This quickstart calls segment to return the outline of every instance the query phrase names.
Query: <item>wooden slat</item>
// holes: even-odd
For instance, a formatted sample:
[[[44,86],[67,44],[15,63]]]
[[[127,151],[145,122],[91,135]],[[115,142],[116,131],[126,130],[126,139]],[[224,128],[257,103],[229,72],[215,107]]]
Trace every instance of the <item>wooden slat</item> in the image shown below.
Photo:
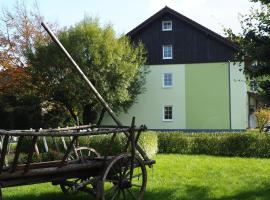
[[[66,151],[65,155],[63,157],[61,162],[59,166],[59,168],[63,167],[71,151],[74,147],[74,144],[75,142],[78,138],[78,136],[77,136],[73,137],[73,138],[69,145],[67,150]]]
[[[38,177],[51,175],[55,174],[64,173],[72,171],[79,171],[85,169],[89,169],[88,172],[91,173],[89,170],[99,167],[100,169],[104,169],[100,167],[104,166],[103,165],[103,163],[104,162],[92,160],[94,161],[90,161],[87,163],[79,163],[66,165],[61,168],[57,167],[42,168],[32,169],[27,173],[24,173],[24,171],[16,171],[13,173],[5,173],[3,172],[0,176],[0,178],[1,180],[18,178],[31,177]],[[45,182],[47,182],[47,180],[42,181]],[[93,173],[95,173],[94,170]]]
[[[111,153],[112,147],[112,146],[116,137],[116,135],[118,134],[114,133],[109,144],[105,157],[104,162],[107,160],[107,156],[108,158],[110,151]]]
[[[106,110],[107,109],[103,108],[100,115],[98,122],[97,121],[97,126],[100,126],[106,112]]]
[[[137,144],[139,140],[140,136],[142,132],[142,129],[140,129],[137,133],[135,140],[135,144]]]
[[[121,128],[116,127],[112,128],[111,126],[106,127],[108,128],[102,127],[95,127],[99,129],[98,130],[92,131],[93,130],[89,131],[88,129],[84,131],[76,132],[78,131],[64,131],[46,132],[32,132],[10,131],[0,131],[0,135],[19,136],[42,136],[47,136],[56,137],[67,136],[65,137],[72,136],[84,136],[99,135],[112,133],[125,132],[129,130],[129,128]]]
[[[38,137],[39,136],[34,136],[32,142],[31,147],[30,145],[30,150],[29,150],[27,162],[25,167],[24,171],[26,174],[29,170],[29,167],[32,161],[32,158],[35,151],[35,147]]]
[[[11,173],[14,172],[17,166],[20,153],[21,153],[21,147],[24,137],[25,136],[20,136],[19,138],[15,152],[15,154],[13,162],[11,167],[10,170]]]
[[[2,149],[1,153],[0,166],[0,173],[2,172],[5,161],[5,158],[7,151],[8,144],[9,140],[9,136],[7,135],[5,135]]]
[[[131,154],[132,158],[131,160],[130,175],[130,180],[132,183],[133,171],[134,168],[135,154],[136,149],[135,144],[135,130],[134,132],[135,126],[135,117],[133,117],[132,120],[130,132],[131,144]]]

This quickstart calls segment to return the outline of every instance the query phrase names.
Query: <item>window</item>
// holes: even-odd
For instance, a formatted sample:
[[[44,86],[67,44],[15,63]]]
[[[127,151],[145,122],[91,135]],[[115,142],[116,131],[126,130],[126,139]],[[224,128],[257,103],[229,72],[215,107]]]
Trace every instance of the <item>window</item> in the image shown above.
[[[172,45],[163,45],[163,59],[172,59],[173,55],[172,49]]]
[[[172,73],[164,73],[163,76],[163,87],[172,87],[173,83],[172,85]]]
[[[259,86],[257,81],[253,79],[253,80],[250,81],[250,89],[253,93],[254,92],[258,91]]]
[[[163,112],[163,121],[172,121],[173,119],[173,106],[169,105],[165,106],[164,105]]]
[[[172,29],[172,21],[162,21],[162,31],[171,31]]]

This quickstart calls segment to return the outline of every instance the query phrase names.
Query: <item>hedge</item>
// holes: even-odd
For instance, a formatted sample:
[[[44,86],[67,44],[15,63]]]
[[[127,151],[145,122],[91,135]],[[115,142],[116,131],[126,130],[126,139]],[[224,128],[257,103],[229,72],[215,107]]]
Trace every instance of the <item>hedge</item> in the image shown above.
[[[149,157],[152,157],[157,153],[158,149],[158,140],[157,135],[155,132],[149,131],[141,134],[140,138],[138,142],[139,144]],[[82,146],[89,146],[95,149],[100,153],[103,154],[107,154],[109,144],[111,139],[111,135],[102,135],[98,136],[93,136],[88,138],[88,140],[83,139],[83,142],[87,141],[89,143],[86,143]],[[115,155],[122,152],[123,152],[124,149],[127,142],[127,137],[123,134],[118,134],[116,137],[112,147],[111,152],[108,154]],[[80,139],[80,144],[82,145],[81,141]]]
[[[196,133],[168,132],[161,132],[156,135],[158,135],[158,145],[159,153],[169,153],[192,154],[202,154],[224,156],[254,157],[266,158],[270,157],[270,133],[246,132],[241,132],[219,133]]]

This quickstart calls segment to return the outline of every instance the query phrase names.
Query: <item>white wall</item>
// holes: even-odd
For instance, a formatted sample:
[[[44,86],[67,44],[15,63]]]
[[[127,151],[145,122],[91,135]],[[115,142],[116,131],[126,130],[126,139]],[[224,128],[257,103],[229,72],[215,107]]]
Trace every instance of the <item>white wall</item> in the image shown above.
[[[243,70],[240,71],[239,69],[243,69],[244,67],[244,63],[235,63],[231,62],[230,65],[230,76],[231,96],[231,128],[234,129],[246,129],[248,126],[248,99],[247,92],[246,79],[244,73],[243,75]]]

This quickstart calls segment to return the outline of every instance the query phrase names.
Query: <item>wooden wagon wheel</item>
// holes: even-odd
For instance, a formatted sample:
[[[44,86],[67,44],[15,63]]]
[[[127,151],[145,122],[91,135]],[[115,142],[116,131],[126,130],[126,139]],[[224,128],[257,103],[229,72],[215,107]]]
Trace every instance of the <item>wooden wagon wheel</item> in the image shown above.
[[[134,160],[132,163],[132,156],[129,154],[121,154],[112,160],[106,169],[103,175],[102,180],[102,185],[101,200],[119,200],[121,199],[126,200],[130,199],[135,200],[139,200],[143,199],[143,196],[146,188],[147,176],[147,172],[145,166],[143,162],[139,157],[135,156]],[[133,162],[133,167],[131,167]]]
[[[60,184],[60,187],[62,191],[65,195],[75,195],[79,192],[76,188],[76,185],[80,183],[83,180],[79,179],[71,179],[67,180],[68,184],[67,183],[63,184]]]
[[[76,151],[79,157],[82,158],[86,157],[89,158],[100,157],[100,155],[95,149],[87,147],[78,147],[80,148],[76,148]],[[71,154],[68,159],[70,160],[74,160],[76,159],[76,155],[72,154],[74,155]]]
[[[85,179],[70,179],[66,180],[66,183],[62,184],[60,184],[60,187],[64,194],[69,195],[75,195],[80,191],[76,189],[76,185],[77,185],[86,180],[87,178]],[[89,158],[99,157],[100,155],[95,149],[87,147],[78,147],[80,148],[76,148],[77,153],[80,158],[83,159],[86,157]],[[70,160],[74,160],[76,155],[70,155],[68,159]]]

